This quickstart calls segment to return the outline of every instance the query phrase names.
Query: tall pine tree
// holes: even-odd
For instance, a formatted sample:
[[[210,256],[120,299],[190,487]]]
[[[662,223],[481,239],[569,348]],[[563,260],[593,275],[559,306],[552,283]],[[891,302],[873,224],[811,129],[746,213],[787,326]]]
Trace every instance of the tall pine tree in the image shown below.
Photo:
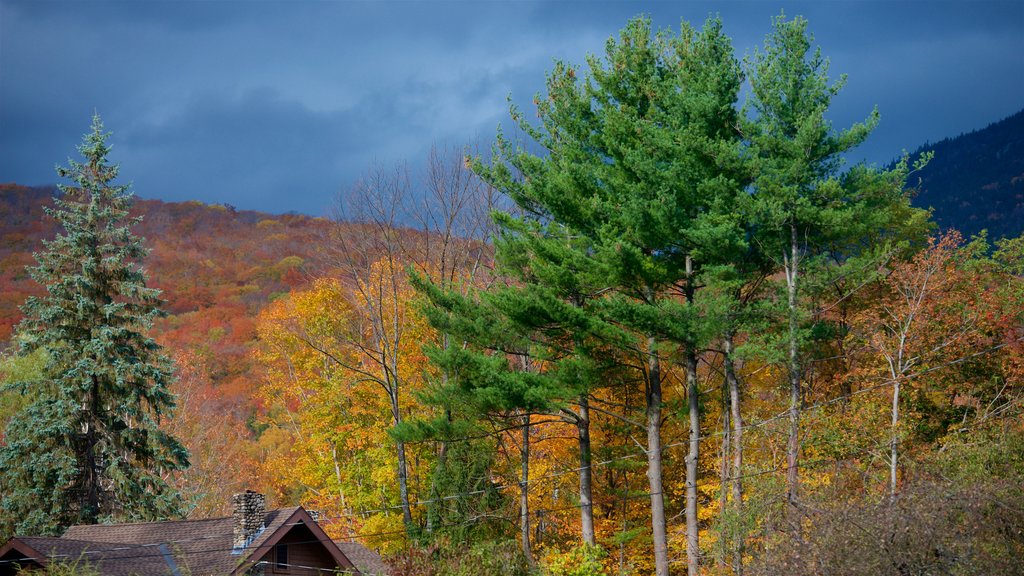
[[[10,421],[6,433],[7,445],[0,449],[0,506],[6,527],[23,534],[59,533],[67,525],[115,520],[146,520],[178,515],[181,503],[179,495],[166,481],[166,473],[188,467],[187,453],[181,444],[158,427],[175,403],[167,387],[173,376],[172,363],[146,331],[161,314],[159,290],[146,287],[146,274],[138,263],[148,252],[130,229],[140,218],[128,216],[133,196],[128,185],[112,185],[119,167],[107,163],[108,146],[100,117],[94,116],[91,129],[78,149],[85,159],[57,169],[58,175],[74,182],[63,186],[48,212],[64,229],[35,256],[38,264],[28,269],[33,279],[46,288],[45,296],[29,298],[22,308],[25,318],[17,330],[25,354],[44,348],[49,356],[42,379],[17,384],[34,401]]]
[[[664,381],[678,349],[685,358],[690,428],[686,499],[688,571],[699,572],[698,509],[697,481],[700,434],[700,406],[697,373],[698,353],[720,328],[697,294],[703,274],[744,250],[743,230],[735,207],[742,199],[740,140],[735,105],[740,84],[740,69],[718,19],[709,19],[701,32],[683,21],[679,34],[653,33],[649,19],[637,18],[607,44],[605,58],[590,57],[585,78],[575,68],[559,62],[548,76],[546,98],[535,99],[539,124],[534,126],[517,108],[511,112],[520,129],[547,153],[539,156],[499,136],[495,163],[478,171],[483,179],[510,197],[528,220],[554,224],[541,232],[560,231],[573,255],[562,259],[567,263],[586,259],[587,267],[562,266],[562,277],[597,277],[590,314],[631,334],[621,351],[634,357],[644,384],[647,467],[654,563],[657,576],[667,576],[670,572],[662,439]],[[542,259],[529,255],[526,270]]]
[[[595,545],[592,485],[590,426],[590,394],[593,388],[618,382],[616,359],[608,342],[622,341],[625,335],[596,315],[592,307],[599,296],[598,274],[586,270],[596,264],[579,249],[556,222],[546,226],[532,220],[521,220],[503,212],[494,214],[500,234],[495,243],[497,268],[507,281],[467,295],[445,290],[419,277],[413,283],[430,301],[425,313],[435,327],[464,344],[430,351],[430,358],[449,375],[446,391],[429,401],[444,406],[449,414],[461,411],[476,415],[500,413],[523,424],[523,478],[528,476],[529,415],[542,414],[560,419],[576,428],[579,454],[580,535],[584,544]],[[529,516],[525,494],[529,481],[523,480],[521,519],[525,527]],[[521,532],[524,552],[530,548],[527,528]],[[481,165],[476,166],[483,174],[493,174]]]
[[[747,61],[751,90],[745,128],[756,175],[753,187],[754,212],[758,227],[756,241],[766,253],[778,255],[784,275],[788,326],[785,334],[786,362],[790,392],[790,426],[787,449],[787,497],[791,501],[797,498],[799,485],[800,417],[806,394],[805,342],[809,339],[807,274],[816,267],[864,258],[858,267],[868,271],[877,268],[866,263],[887,241],[918,237],[928,226],[925,212],[913,209],[903,188],[909,169],[905,160],[890,170],[883,171],[861,165],[842,172],[843,155],[862,144],[877,124],[880,116],[875,110],[863,121],[838,132],[826,117],[833,99],[845,85],[845,76],[830,84],[827,61],[818,49],[811,50],[814,38],[807,31],[807,20],[798,17],[790,21],[780,14],[766,38],[764,48]]]

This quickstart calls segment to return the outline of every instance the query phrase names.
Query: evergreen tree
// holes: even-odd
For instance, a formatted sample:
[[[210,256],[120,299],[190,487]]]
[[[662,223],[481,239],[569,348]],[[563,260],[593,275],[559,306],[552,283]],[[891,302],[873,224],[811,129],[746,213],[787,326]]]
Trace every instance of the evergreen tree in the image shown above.
[[[881,171],[861,165],[842,172],[843,155],[863,143],[880,120],[876,109],[865,121],[838,132],[826,118],[831,102],[845,84],[845,76],[830,84],[827,61],[818,49],[812,50],[813,37],[807,31],[807,20],[798,17],[790,21],[780,14],[766,38],[764,48],[747,61],[751,90],[749,103],[752,111],[744,126],[755,174],[753,199],[757,241],[766,252],[779,259],[784,272],[787,323],[785,352],[790,394],[787,470],[788,499],[796,499],[799,484],[800,416],[805,394],[804,345],[808,337],[807,276],[812,269],[848,262],[854,257],[871,261],[887,242],[919,238],[928,227],[926,212],[912,209],[903,188],[909,170],[906,158],[891,170]],[[874,270],[863,261],[852,268]],[[918,170],[928,158],[914,165]]]
[[[91,129],[78,149],[85,159],[57,169],[58,175],[74,182],[63,186],[48,212],[64,229],[35,256],[38,264],[28,269],[33,279],[46,288],[45,296],[28,298],[22,309],[26,316],[18,328],[23,354],[43,349],[49,354],[42,378],[16,385],[33,399],[29,406],[11,419],[6,432],[7,445],[0,449],[0,506],[8,527],[24,534],[59,533],[65,526],[115,520],[147,520],[179,515],[181,499],[165,478],[168,473],[188,467],[187,452],[180,443],[159,428],[160,420],[171,412],[175,401],[167,387],[173,376],[172,363],[145,332],[162,312],[159,291],[145,286],[146,274],[138,263],[147,253],[141,241],[130,229],[140,218],[128,216],[132,197],[129,185],[112,185],[119,167],[107,163],[108,146],[100,117],[94,116]]]
[[[523,550],[529,558],[527,499],[530,414],[540,413],[556,417],[576,427],[579,452],[581,537],[585,544],[594,545],[590,427],[590,393],[600,380],[604,385],[617,380],[614,353],[608,349],[607,342],[623,339],[621,333],[597,316],[592,306],[604,285],[594,281],[599,274],[585,273],[593,264],[564,234],[564,229],[556,224],[545,226],[502,213],[495,216],[502,235],[496,240],[496,260],[499,270],[511,283],[499,283],[465,296],[432,284],[420,277],[413,284],[428,297],[430,306],[424,311],[433,325],[464,345],[428,351],[432,361],[450,377],[428,401],[444,407],[448,414],[482,415],[522,422],[521,454],[523,481],[521,512]],[[433,435],[444,437],[442,429]]]
[[[745,249],[736,203],[743,201],[740,144],[735,107],[741,72],[719,21],[711,18],[700,32],[683,22],[679,35],[652,32],[649,19],[637,18],[630,22],[617,39],[608,40],[605,58],[590,57],[585,80],[572,67],[559,62],[548,76],[546,97],[535,99],[540,126],[534,126],[515,108],[512,113],[520,128],[548,153],[541,157],[516,147],[499,136],[497,162],[478,170],[482,178],[510,196],[524,215],[522,225],[506,217],[503,230],[522,236],[528,222],[537,222],[536,233],[558,241],[546,245],[566,247],[556,281],[568,285],[564,278],[591,278],[580,285],[591,285],[589,313],[632,334],[622,351],[638,358],[645,390],[648,473],[655,566],[658,576],[670,573],[662,467],[663,382],[672,347],[681,348],[686,362],[691,449],[687,459],[688,568],[692,575],[699,569],[697,471],[700,424],[696,357],[721,326],[703,306],[697,294],[703,272],[729,261]],[[525,270],[533,271],[546,260],[543,252],[526,253]]]

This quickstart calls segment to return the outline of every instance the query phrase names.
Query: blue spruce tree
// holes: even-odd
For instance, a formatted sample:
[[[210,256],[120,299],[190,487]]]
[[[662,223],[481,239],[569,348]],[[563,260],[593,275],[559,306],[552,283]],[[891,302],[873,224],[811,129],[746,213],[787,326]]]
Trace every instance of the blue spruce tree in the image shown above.
[[[188,467],[187,451],[158,425],[175,405],[167,386],[173,377],[173,364],[147,332],[155,318],[163,314],[159,290],[146,287],[146,275],[139,262],[148,252],[130,228],[141,219],[129,216],[132,194],[128,185],[112,185],[119,167],[107,163],[108,146],[100,117],[94,116],[91,130],[78,148],[84,159],[56,172],[74,183],[62,186],[49,213],[64,229],[36,255],[37,265],[28,269],[33,279],[46,288],[45,296],[29,298],[22,308],[25,318],[17,329],[24,354],[43,348],[49,357],[42,379],[15,384],[33,402],[10,421],[6,433],[6,446],[0,447],[0,512],[5,530],[26,534],[59,534],[67,525],[119,520],[152,520],[180,514],[181,498],[166,480],[168,473]]]

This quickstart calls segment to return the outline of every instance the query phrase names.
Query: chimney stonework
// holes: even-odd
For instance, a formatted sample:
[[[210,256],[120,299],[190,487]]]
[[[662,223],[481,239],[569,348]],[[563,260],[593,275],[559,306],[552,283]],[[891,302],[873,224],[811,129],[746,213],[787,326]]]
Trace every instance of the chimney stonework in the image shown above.
[[[246,490],[245,492],[234,495],[232,499],[233,503],[233,548],[240,549],[246,547],[250,542],[264,527],[266,497],[262,494],[251,490]]]

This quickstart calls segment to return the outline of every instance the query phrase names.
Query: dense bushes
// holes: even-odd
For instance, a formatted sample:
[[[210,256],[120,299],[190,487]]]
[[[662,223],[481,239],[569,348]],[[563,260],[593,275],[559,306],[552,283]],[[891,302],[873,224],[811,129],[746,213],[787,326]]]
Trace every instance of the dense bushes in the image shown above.
[[[903,487],[895,498],[869,496],[852,502],[829,501],[827,496],[801,504],[790,518],[787,527],[773,533],[760,557],[754,559],[752,573],[767,575],[915,575],[1024,574],[1024,489],[1019,482],[1024,456],[1024,433],[1018,430],[993,436],[992,432],[955,440],[921,464],[915,479]]]

